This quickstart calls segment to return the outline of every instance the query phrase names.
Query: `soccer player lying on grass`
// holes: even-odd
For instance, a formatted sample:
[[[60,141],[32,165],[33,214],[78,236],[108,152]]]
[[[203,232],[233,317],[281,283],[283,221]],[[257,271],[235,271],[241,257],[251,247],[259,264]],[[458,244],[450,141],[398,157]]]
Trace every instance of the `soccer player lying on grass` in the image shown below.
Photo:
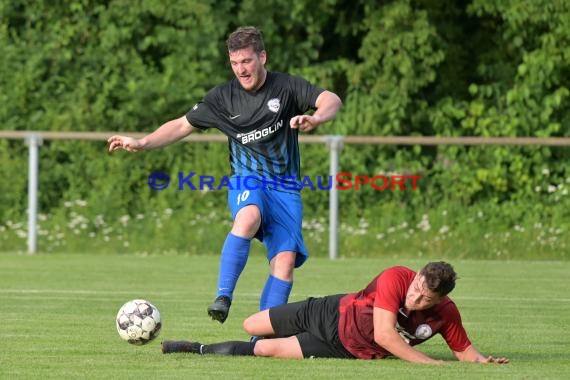
[[[455,288],[456,274],[451,264],[443,262],[430,262],[418,272],[402,266],[395,266],[381,272],[362,290],[356,293],[333,295],[282,305],[259,312],[244,320],[244,328],[249,335],[266,337],[255,342],[231,341],[206,345],[196,342],[169,340],[162,342],[162,353],[187,352],[203,354],[246,355],[286,358],[341,358],[378,359],[393,356],[415,363],[439,364],[445,362],[431,358],[413,347],[426,341],[439,332],[458,360],[469,362],[508,364],[509,358],[484,356],[472,345],[462,324],[460,314],[455,304],[447,295]]]

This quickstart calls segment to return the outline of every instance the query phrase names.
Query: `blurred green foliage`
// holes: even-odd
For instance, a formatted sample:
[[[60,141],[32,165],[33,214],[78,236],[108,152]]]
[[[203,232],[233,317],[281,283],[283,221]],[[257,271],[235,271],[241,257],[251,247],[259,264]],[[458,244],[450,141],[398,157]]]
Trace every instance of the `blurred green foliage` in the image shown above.
[[[166,2],[155,0],[33,0],[0,0],[0,119],[5,130],[150,132],[164,122],[184,114],[212,87],[232,77],[224,46],[225,37],[239,25],[257,25],[264,33],[270,70],[292,72],[341,95],[345,106],[334,121],[321,127],[316,134],[369,135],[507,136],[570,136],[570,3],[562,0],[511,1],[477,0],[318,1],[300,0],[182,0]],[[485,205],[489,212],[500,214],[506,224],[514,225],[524,214],[567,221],[565,188],[570,180],[567,149],[546,147],[368,146],[344,146],[341,158],[341,170],[370,175],[382,173],[423,174],[419,192],[380,192],[369,189],[341,193],[341,210],[344,216],[367,216],[391,207],[408,210],[418,222],[422,213],[443,203],[461,206]],[[110,218],[169,208],[188,214],[211,208],[226,213],[225,192],[203,193],[149,190],[145,178],[155,170],[173,174],[192,171],[217,176],[228,173],[227,148],[224,144],[178,144],[161,150],[134,155],[122,153],[107,157],[103,143],[83,142],[44,142],[41,150],[40,211],[60,215],[65,201],[86,200],[92,217],[103,214]],[[26,208],[26,149],[21,141],[0,141],[0,211],[3,221],[24,218]],[[329,173],[326,146],[306,145],[302,147],[303,174],[313,177]],[[306,213],[319,216],[326,215],[328,192],[308,191],[304,194]]]

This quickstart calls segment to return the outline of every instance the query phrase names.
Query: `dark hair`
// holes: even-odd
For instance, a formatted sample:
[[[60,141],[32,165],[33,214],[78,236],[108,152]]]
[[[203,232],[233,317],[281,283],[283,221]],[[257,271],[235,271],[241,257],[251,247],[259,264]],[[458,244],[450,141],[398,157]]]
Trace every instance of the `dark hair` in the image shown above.
[[[230,52],[250,47],[251,46],[255,53],[259,54],[265,49],[262,34],[260,30],[255,27],[251,26],[247,26],[243,27],[240,27],[236,30],[230,34],[226,42],[227,47]]]
[[[454,289],[457,276],[452,266],[444,261],[440,262],[430,262],[419,272],[424,278],[424,283],[427,288],[432,291],[439,294],[440,296],[444,296],[451,292]]]

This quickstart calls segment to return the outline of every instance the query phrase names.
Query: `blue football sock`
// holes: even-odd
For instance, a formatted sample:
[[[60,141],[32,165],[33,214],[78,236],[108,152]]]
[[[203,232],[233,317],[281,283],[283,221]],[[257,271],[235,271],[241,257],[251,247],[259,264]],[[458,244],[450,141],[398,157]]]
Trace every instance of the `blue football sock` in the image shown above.
[[[227,236],[221,253],[218,280],[218,287],[217,296],[228,296],[231,300],[238,280],[247,262],[250,249],[250,239],[239,237],[230,232]]]
[[[261,296],[260,305],[260,311],[265,310],[278,305],[286,304],[288,300],[292,287],[292,282],[288,282],[277,278],[271,275],[269,275],[263,291]]]

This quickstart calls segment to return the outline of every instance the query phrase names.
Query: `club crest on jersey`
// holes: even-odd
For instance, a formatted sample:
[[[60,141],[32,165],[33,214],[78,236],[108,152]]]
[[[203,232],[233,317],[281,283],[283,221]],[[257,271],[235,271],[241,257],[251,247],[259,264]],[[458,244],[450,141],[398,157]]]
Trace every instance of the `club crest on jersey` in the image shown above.
[[[280,101],[278,98],[274,98],[270,100],[269,100],[267,104],[268,108],[271,112],[277,113],[279,111],[280,105]]]
[[[415,337],[419,339],[425,339],[429,338],[432,334],[433,333],[431,327],[427,324],[422,324],[417,327],[415,334]]]

